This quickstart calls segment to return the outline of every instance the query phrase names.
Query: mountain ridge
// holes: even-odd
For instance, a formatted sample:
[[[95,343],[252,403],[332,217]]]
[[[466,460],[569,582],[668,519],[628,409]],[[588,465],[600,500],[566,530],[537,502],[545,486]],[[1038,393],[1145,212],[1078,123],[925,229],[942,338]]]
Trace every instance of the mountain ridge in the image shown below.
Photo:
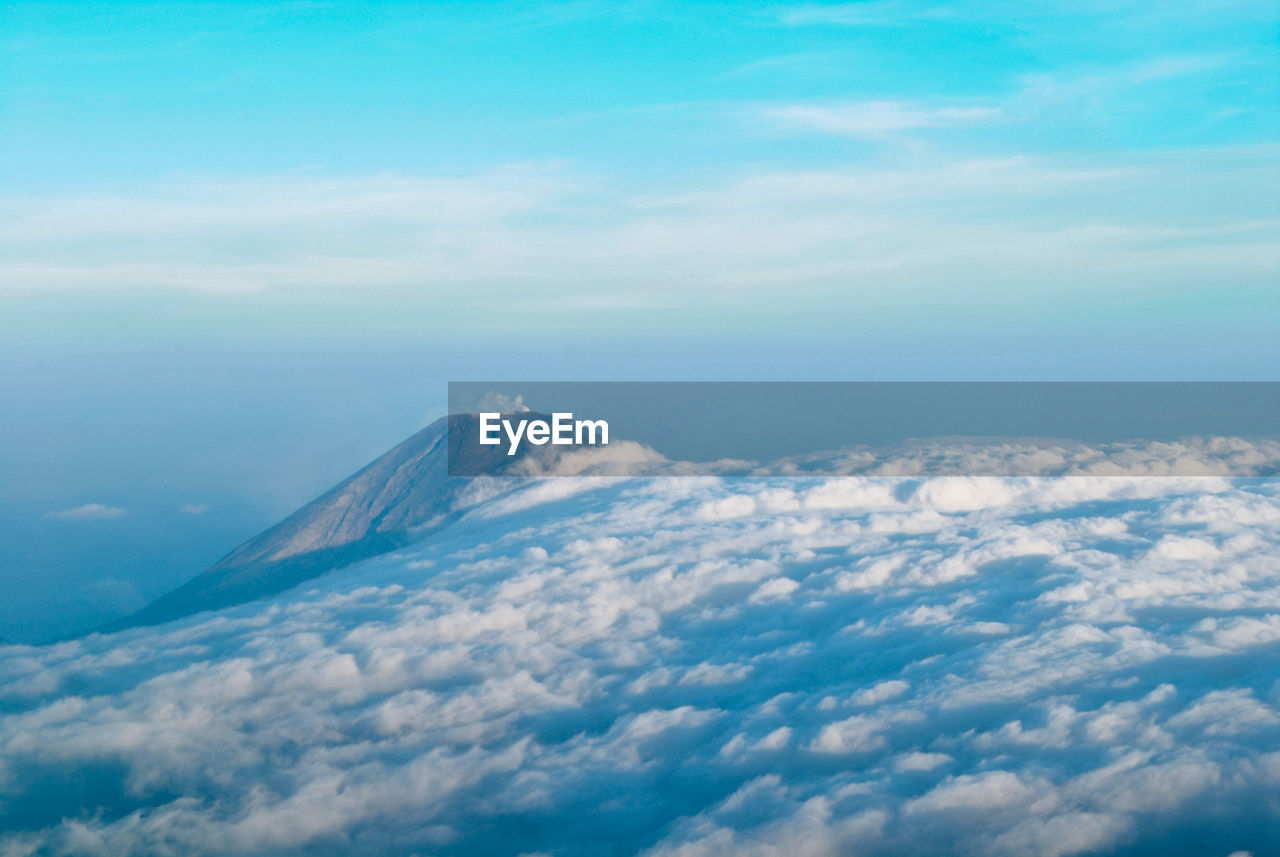
[[[449,455],[491,455],[490,451],[467,452],[480,447],[465,442],[478,431],[478,420],[470,414],[441,417],[322,494],[237,547],[205,571],[137,611],[96,628],[94,632],[109,633],[140,626],[154,625],[279,594],[305,581],[395,549],[448,526],[466,511],[457,502],[471,480],[448,476]],[[488,471],[498,473],[530,454],[523,450],[519,454],[490,464]]]

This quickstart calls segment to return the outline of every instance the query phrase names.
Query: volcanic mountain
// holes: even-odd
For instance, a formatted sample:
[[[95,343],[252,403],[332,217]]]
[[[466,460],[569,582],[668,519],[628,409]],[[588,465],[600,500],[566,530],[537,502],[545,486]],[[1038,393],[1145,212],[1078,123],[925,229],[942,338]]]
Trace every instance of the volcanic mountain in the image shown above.
[[[99,628],[102,633],[162,623],[207,610],[214,610],[274,595],[311,578],[393,550],[449,525],[463,513],[468,504],[461,499],[472,480],[448,477],[449,455],[492,458],[483,464],[485,472],[498,474],[544,451],[528,445],[509,459],[471,442],[478,429],[478,421],[470,415],[456,415],[433,422],[338,485],[238,547],[206,571],[138,611]]]

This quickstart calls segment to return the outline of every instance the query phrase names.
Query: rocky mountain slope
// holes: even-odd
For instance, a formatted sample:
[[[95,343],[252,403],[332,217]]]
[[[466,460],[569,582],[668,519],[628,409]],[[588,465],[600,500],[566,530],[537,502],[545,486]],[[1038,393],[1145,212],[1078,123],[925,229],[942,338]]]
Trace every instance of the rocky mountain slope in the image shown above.
[[[208,570],[139,611],[107,625],[99,630],[112,631],[169,621],[201,611],[218,609],[276,594],[319,575],[386,552],[447,526],[459,513],[459,497],[469,487],[469,480],[448,478],[449,418],[441,418],[401,443],[346,480],[234,550]],[[477,430],[474,418],[461,416],[452,436],[457,444]],[[512,458],[512,465],[539,451],[533,447]]]

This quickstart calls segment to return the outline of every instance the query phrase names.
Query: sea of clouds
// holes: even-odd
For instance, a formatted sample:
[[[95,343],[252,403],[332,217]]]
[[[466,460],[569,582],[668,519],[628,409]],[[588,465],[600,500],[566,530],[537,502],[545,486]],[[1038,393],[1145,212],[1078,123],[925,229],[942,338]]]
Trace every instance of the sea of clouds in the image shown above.
[[[532,481],[477,506],[458,524],[408,549],[363,563],[276,598],[172,624],[46,646],[0,648],[0,855],[385,854],[458,855],[999,855],[1280,853],[1280,481],[1207,477],[850,477],[571,479]]]

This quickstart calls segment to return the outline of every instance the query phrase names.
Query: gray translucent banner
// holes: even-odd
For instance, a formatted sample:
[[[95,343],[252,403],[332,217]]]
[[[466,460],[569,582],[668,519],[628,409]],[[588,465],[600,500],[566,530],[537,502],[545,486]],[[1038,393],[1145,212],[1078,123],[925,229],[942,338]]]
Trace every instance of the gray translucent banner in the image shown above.
[[[449,472],[451,476],[716,475],[1183,475],[1270,476],[1280,472],[1280,382],[452,382],[449,386]]]

